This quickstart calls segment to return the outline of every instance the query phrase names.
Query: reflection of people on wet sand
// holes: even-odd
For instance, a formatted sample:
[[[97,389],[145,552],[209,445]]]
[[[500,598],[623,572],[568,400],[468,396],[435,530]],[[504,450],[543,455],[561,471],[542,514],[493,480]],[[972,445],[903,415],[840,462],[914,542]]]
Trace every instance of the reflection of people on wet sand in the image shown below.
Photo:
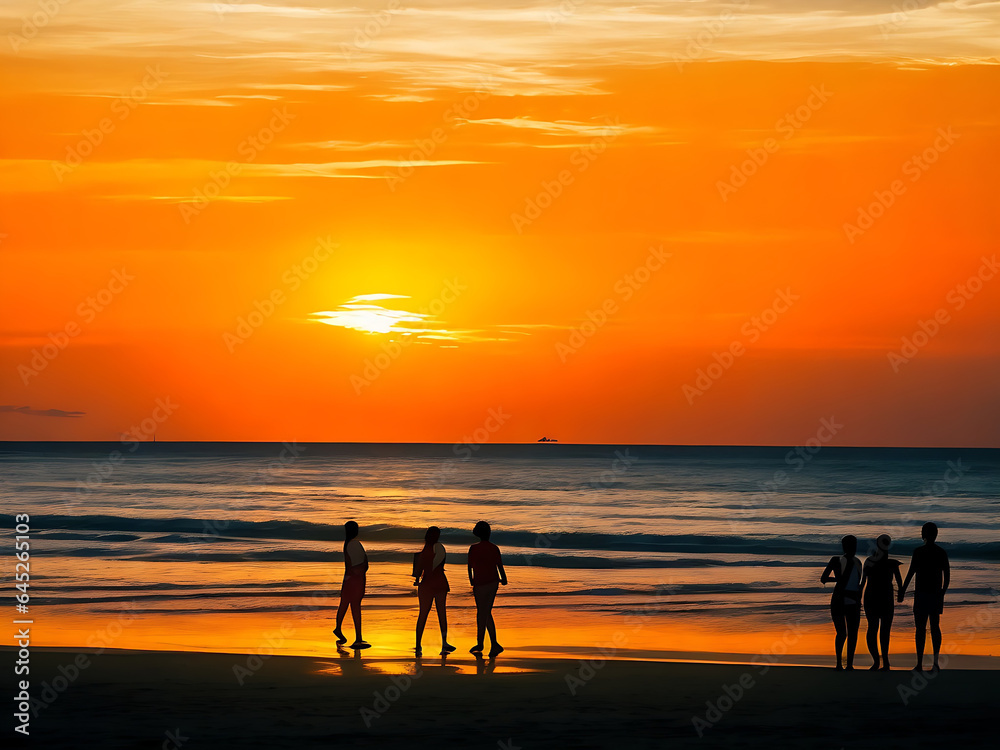
[[[490,542],[491,530],[489,523],[480,520],[474,528],[473,533],[481,541],[471,546],[468,555],[468,565],[469,579],[472,586],[477,608],[477,643],[469,652],[480,655],[484,648],[485,633],[489,632],[492,645],[489,655],[492,659],[505,650],[498,642],[492,611],[499,585],[508,583],[499,548]]]
[[[913,670],[922,671],[928,619],[930,624],[933,652],[933,670],[939,670],[939,656],[942,638],[940,626],[940,617],[943,611],[943,601],[950,582],[950,566],[947,553],[936,542],[938,531],[936,524],[929,522],[923,525],[921,533],[924,545],[914,550],[907,574],[898,594],[898,601],[903,602],[906,590],[912,578],[916,576],[913,610],[916,629],[915,639],[917,662]]]
[[[444,570],[446,555],[445,547],[439,543],[440,529],[432,525],[425,534],[425,545],[417,559],[414,584],[418,586],[419,611],[416,629],[416,643],[415,652],[418,657],[422,655],[421,642],[426,623],[432,604],[436,607],[441,632],[442,644],[441,654],[446,655],[456,649],[447,642],[447,629],[446,597],[450,589]]]
[[[359,534],[359,528],[356,522],[350,521],[345,524],[345,540],[344,544],[345,574],[342,586],[340,603],[337,614],[336,625],[333,631],[337,638],[338,645],[346,643],[347,639],[342,632],[342,626],[348,607],[350,607],[354,623],[356,640],[350,647],[356,649],[365,649],[371,646],[363,640],[362,633],[361,601],[365,593],[366,583],[366,573],[369,567],[366,553],[361,543],[357,538]]]
[[[890,671],[889,652],[889,644],[895,604],[893,585],[894,577],[898,590],[902,590],[902,582],[899,569],[901,561],[889,558],[888,551],[891,545],[891,538],[886,534],[882,534],[875,540],[876,546],[875,552],[865,560],[863,568],[863,602],[867,623],[866,643],[873,660],[872,670],[880,669],[879,645],[881,645],[881,671]]]
[[[821,576],[821,582],[836,581],[830,604],[831,614],[836,631],[835,645],[837,657],[836,669],[841,670],[845,668],[842,661],[842,651],[846,640],[847,646],[846,669],[853,670],[853,661],[856,648],[860,618],[860,603],[862,572],[862,563],[856,556],[857,540],[852,534],[842,538],[843,555],[831,558]]]

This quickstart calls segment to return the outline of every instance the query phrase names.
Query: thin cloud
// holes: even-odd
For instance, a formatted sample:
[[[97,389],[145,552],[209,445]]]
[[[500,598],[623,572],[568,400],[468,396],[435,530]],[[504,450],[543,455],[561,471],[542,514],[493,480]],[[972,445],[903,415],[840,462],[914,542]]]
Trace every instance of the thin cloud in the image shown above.
[[[77,411],[68,411],[57,409],[34,409],[28,406],[0,405],[0,413],[11,413],[37,417],[76,418],[82,417],[87,412]]]
[[[537,131],[543,134],[562,137],[567,136],[600,136],[619,135],[625,133],[649,133],[656,132],[656,127],[624,125],[610,122],[600,123],[587,123],[575,121],[561,120],[552,122],[535,120],[528,117],[507,118],[465,119],[461,123],[471,125],[487,125],[500,126]]]

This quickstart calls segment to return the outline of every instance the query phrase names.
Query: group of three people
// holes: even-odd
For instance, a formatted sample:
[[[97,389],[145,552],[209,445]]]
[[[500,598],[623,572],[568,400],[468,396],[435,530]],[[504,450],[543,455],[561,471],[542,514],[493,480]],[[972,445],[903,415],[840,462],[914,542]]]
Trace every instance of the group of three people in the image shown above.
[[[862,602],[868,624],[867,645],[873,660],[872,670],[890,670],[889,643],[895,603],[902,602],[911,579],[915,578],[913,613],[916,628],[915,639],[917,662],[913,670],[922,671],[927,625],[929,620],[933,647],[933,669],[938,670],[941,644],[940,616],[943,610],[943,601],[950,582],[950,568],[947,554],[936,542],[938,531],[936,524],[929,522],[923,525],[921,532],[924,545],[914,551],[905,580],[901,577],[899,560],[888,558],[892,539],[885,533],[875,539],[875,549],[863,563],[856,557],[857,539],[851,534],[842,539],[843,556],[832,557],[821,575],[821,582],[835,581],[830,607],[836,632],[835,645],[838,669],[852,670],[859,629]],[[847,647],[845,668],[842,653],[845,643]],[[896,584],[895,598],[893,580]]]
[[[491,641],[490,658],[494,658],[505,649],[498,643],[492,610],[499,586],[508,583],[499,548],[490,542],[491,530],[489,523],[481,521],[474,526],[473,533],[480,541],[470,547],[468,555],[468,572],[477,608],[477,644],[469,651],[478,656],[484,652],[485,635],[488,631]],[[447,640],[447,621],[446,600],[450,587],[445,573],[446,551],[440,540],[440,528],[434,526],[427,528],[423,549],[415,556],[413,568],[414,583],[418,590],[419,611],[416,628],[415,656],[422,656],[421,641],[432,604],[436,607],[441,632],[442,644],[441,654],[446,655],[456,650]],[[359,538],[359,526],[355,521],[345,523],[344,555],[345,559],[345,574],[334,632],[339,646],[347,642],[341,628],[349,607],[353,617],[356,639],[350,648],[362,650],[371,646],[362,637],[361,601],[365,593],[368,558]]]

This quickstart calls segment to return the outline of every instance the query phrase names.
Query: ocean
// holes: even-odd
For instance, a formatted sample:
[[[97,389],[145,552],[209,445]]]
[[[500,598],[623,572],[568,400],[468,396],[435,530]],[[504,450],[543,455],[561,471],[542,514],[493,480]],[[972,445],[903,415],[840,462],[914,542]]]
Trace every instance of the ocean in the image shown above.
[[[768,657],[796,663],[832,663],[833,630],[828,613],[830,590],[818,578],[845,533],[856,534],[862,558],[880,532],[893,536],[892,556],[908,564],[924,521],[934,520],[953,565],[943,624],[947,652],[958,666],[998,666],[990,657],[1000,655],[1000,451],[981,449],[913,449],[619,446],[552,444],[457,446],[432,444],[0,443],[1,522],[12,535],[17,513],[30,515],[31,605],[36,645],[312,654],[333,653],[332,626],[343,568],[342,524],[355,519],[370,559],[363,631],[374,657],[405,655],[412,647],[416,600],[409,567],[427,526],[439,525],[448,556],[450,638],[464,652],[474,639],[474,608],[464,565],[474,523],[489,520],[511,582],[498,595],[496,618],[502,641],[511,654],[737,661]],[[901,666],[913,659],[911,595],[896,610],[893,647]],[[439,641],[433,616],[425,636],[425,650]],[[867,667],[863,621],[858,663]]]

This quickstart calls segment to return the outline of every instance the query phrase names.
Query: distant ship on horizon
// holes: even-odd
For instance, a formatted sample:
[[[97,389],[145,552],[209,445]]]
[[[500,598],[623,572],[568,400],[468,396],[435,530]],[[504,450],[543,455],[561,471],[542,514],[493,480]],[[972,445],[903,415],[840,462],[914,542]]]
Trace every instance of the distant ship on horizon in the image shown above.
[[[557,440],[558,439],[545,437],[544,436],[537,441],[537,442],[541,443],[550,442],[560,442]]]

